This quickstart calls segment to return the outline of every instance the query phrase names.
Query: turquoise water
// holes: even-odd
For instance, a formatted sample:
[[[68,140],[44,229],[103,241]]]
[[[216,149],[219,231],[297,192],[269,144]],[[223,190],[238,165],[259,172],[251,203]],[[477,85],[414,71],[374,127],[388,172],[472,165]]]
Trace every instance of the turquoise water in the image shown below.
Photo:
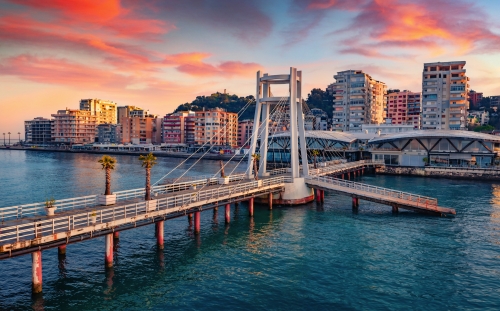
[[[322,309],[359,310],[499,310],[500,303],[500,182],[485,182],[386,176],[364,176],[360,180],[366,183],[438,197],[441,206],[456,208],[458,216],[451,218],[440,218],[405,212],[393,215],[389,207],[360,200],[359,213],[352,213],[350,198],[326,193],[325,204],[268,210],[263,206],[256,206],[254,219],[248,218],[246,204],[231,209],[231,224],[226,226],[222,209],[214,219],[212,211],[202,212],[200,237],[194,236],[185,217],[165,222],[165,250],[156,250],[153,225],[122,232],[115,253],[114,270],[106,272],[104,268],[104,240],[100,238],[68,246],[66,260],[59,263],[56,249],[43,251],[43,295],[31,296],[31,259],[29,255],[0,261],[0,310],[154,310],[177,309],[212,310],[227,309],[311,310]],[[0,156],[0,187],[2,191],[1,206],[44,200],[47,196],[68,197],[101,192],[104,187],[104,175],[96,161],[97,155],[9,151],[1,151]],[[117,156],[119,164],[113,176],[114,190],[142,187],[145,174],[134,156]],[[154,168],[152,180],[156,180],[183,160],[179,159],[159,158],[159,165]],[[218,162],[200,160],[196,173],[205,174],[218,171]],[[186,170],[194,161],[188,161],[181,169]]]

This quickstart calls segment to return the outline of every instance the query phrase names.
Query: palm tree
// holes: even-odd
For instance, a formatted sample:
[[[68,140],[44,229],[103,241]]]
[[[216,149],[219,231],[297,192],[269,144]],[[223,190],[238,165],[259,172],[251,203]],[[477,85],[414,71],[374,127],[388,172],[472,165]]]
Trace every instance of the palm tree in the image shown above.
[[[252,154],[253,162],[254,173],[255,175],[255,180],[258,180],[258,171],[257,162],[260,161],[260,154]]]
[[[97,160],[102,165],[102,169],[105,169],[106,182],[106,186],[104,195],[111,195],[111,172],[115,167],[116,161],[117,163],[116,159],[108,155],[103,155],[101,159]]]
[[[150,181],[150,171],[153,166],[157,164],[156,160],[158,159],[151,153],[149,153],[149,154],[145,156],[141,155],[139,156],[139,160],[142,161],[142,165],[146,170],[146,184],[145,189],[146,191],[145,196],[145,200],[147,201],[151,200]]]
[[[314,158],[314,168],[317,169],[317,157],[320,153],[319,151],[315,149],[315,150],[312,151],[312,154]]]

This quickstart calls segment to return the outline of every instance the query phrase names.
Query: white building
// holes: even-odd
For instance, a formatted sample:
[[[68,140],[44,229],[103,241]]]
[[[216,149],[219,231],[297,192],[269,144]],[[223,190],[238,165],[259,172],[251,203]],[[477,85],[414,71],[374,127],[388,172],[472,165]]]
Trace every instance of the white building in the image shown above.
[[[367,133],[373,133],[382,135],[386,134],[390,134],[406,132],[410,132],[416,130],[413,124],[363,124],[362,127],[362,132]]]
[[[469,88],[468,80],[470,79],[466,76],[465,61],[425,63],[422,78],[422,129],[465,130],[467,123],[467,112],[469,105],[467,96]]]
[[[384,113],[384,96],[387,90],[385,83],[375,80],[369,75],[360,70],[349,70],[336,73],[338,74],[334,76],[336,82],[328,86],[328,91],[333,94],[333,109],[332,130],[361,132],[361,124],[378,124],[383,123]]]

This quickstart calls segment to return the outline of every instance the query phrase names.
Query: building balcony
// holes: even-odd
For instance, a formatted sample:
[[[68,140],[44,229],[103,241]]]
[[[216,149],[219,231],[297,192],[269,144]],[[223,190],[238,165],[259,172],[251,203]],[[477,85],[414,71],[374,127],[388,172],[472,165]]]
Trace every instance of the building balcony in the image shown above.
[[[450,95],[450,101],[462,101],[466,100],[466,98],[461,96],[453,96],[453,93],[451,97]]]

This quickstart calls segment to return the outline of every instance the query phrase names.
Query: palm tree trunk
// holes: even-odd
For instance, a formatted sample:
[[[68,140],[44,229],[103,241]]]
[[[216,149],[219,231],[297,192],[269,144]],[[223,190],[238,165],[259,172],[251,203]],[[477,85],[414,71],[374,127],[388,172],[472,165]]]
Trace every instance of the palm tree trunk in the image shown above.
[[[255,180],[258,180],[258,175],[257,162],[255,158],[254,159],[253,164],[254,168]]]
[[[315,153],[314,158],[314,169],[317,169],[317,156]]]
[[[111,183],[111,170],[110,168],[106,168],[106,184],[105,195],[111,195],[110,185]]]
[[[151,200],[150,185],[150,169],[148,166],[146,169],[146,185],[145,189],[146,191],[145,196],[145,200],[147,201]]]

